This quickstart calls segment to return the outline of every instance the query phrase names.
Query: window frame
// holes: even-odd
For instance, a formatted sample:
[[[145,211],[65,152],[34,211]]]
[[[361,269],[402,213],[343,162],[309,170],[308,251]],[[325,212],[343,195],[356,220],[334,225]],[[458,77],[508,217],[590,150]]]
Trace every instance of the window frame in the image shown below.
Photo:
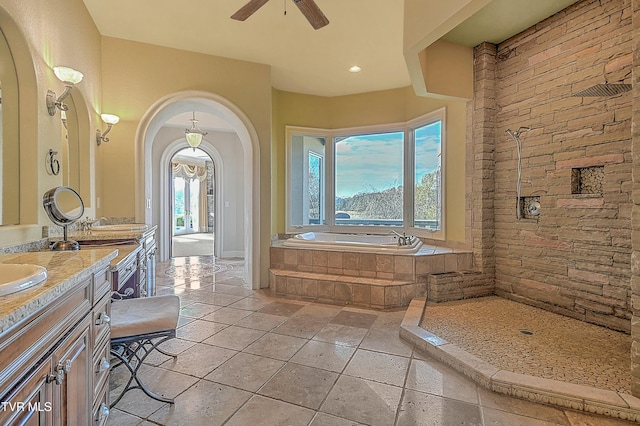
[[[378,125],[333,129],[325,129],[290,126],[285,126],[286,147],[285,192],[286,207],[285,224],[287,233],[315,232],[384,234],[391,231],[402,232],[412,235],[439,240],[445,240],[446,196],[446,109],[444,107],[405,122]],[[403,179],[403,226],[335,225],[335,150],[336,138],[340,138],[390,132],[404,132]],[[292,197],[293,185],[291,181],[292,171],[292,144],[294,136],[307,136],[325,138],[324,174],[324,195],[320,197],[322,201],[321,210],[325,213],[324,224],[292,225]],[[440,230],[431,230],[414,226],[415,166],[415,130],[439,121],[441,122],[440,140],[441,144],[440,215]]]

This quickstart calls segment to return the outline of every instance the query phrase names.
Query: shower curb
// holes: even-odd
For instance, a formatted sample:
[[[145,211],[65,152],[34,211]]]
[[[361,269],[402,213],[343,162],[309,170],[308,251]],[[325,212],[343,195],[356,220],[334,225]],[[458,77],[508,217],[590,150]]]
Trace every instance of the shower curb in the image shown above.
[[[640,399],[628,394],[522,374],[500,369],[453,344],[424,329],[419,326],[426,304],[426,297],[412,299],[405,314],[400,329],[400,337],[410,342],[421,350],[458,371],[486,389],[502,394],[528,400],[534,402],[596,414],[640,423]]]

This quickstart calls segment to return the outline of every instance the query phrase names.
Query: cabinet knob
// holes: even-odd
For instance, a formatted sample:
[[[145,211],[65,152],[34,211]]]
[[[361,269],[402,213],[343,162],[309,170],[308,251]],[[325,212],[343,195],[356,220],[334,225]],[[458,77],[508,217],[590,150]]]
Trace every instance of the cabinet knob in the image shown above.
[[[55,382],[57,385],[61,385],[64,380],[65,372],[65,366],[64,366],[62,361],[59,361],[54,370],[53,374],[48,375],[47,377],[47,381],[48,383]]]
[[[105,371],[110,369],[110,362],[105,358],[107,357],[103,357],[100,362],[99,364],[99,368],[97,372],[98,373]]]
[[[99,325],[101,325],[110,323],[111,319],[110,318],[105,312],[101,313],[95,323],[95,325],[101,326]]]
[[[102,403],[99,410],[99,414],[98,423],[102,424],[109,415],[110,413],[109,407],[106,404]]]

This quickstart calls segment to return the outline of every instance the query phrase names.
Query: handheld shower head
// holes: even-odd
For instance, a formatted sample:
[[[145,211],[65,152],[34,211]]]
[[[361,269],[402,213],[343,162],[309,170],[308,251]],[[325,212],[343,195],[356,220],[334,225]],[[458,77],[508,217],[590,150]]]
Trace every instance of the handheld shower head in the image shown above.
[[[520,127],[514,132],[515,136],[519,136],[522,132],[527,132],[532,130],[531,127],[527,126],[522,126],[524,127]]]

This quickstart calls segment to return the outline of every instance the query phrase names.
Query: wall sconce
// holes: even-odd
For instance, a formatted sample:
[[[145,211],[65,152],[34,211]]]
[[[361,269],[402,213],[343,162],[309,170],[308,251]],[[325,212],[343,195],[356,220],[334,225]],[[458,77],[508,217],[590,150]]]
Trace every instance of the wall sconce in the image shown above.
[[[120,118],[116,115],[108,114],[101,114],[101,118],[103,122],[107,124],[107,129],[103,132],[99,129],[96,130],[96,137],[97,145],[100,146],[102,142],[109,142],[109,140],[106,136],[111,130],[113,125],[117,124]]]
[[[79,83],[83,77],[82,73],[71,68],[65,67],[54,67],[54,72],[57,78],[65,84],[65,90],[56,100],[56,95],[54,91],[50,90],[47,91],[46,102],[48,112],[50,116],[54,116],[56,112],[56,107],[62,111],[67,111],[69,107],[62,102],[70,93],[75,84]]]

